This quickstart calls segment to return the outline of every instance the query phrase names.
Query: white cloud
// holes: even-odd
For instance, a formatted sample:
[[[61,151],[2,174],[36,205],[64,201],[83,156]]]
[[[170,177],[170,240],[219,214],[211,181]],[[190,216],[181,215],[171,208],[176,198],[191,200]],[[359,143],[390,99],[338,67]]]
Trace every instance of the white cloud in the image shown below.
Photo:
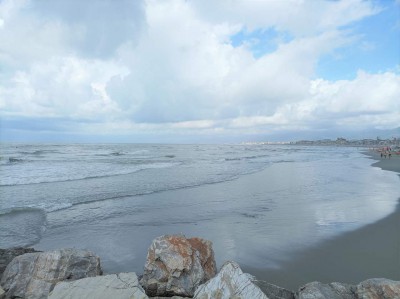
[[[309,97],[296,103],[283,107],[282,114],[288,117],[288,120],[293,123],[299,123],[310,124],[327,128],[333,128],[339,126],[346,127],[371,128],[379,126],[381,128],[390,128],[397,127],[399,123],[400,104],[398,100],[400,97],[400,75],[390,72],[375,74],[371,74],[360,71],[354,80],[342,80],[333,82],[321,79],[313,80],[310,85]]]
[[[195,121],[181,122],[170,124],[171,128],[186,129],[207,129],[215,127],[216,123],[214,121],[208,120],[202,120],[200,121]]]
[[[190,2],[192,2],[201,16],[201,17],[214,22],[225,22],[242,24],[249,30],[253,30],[259,28],[265,28],[274,27],[282,31],[288,31],[297,36],[312,35],[331,30],[377,13],[381,8],[375,7],[372,2],[355,0],[341,1],[306,1],[298,0],[276,1],[253,1],[241,0],[231,1],[227,0],[217,1],[209,1],[195,0]]]
[[[357,113],[362,114],[364,113],[368,114],[389,113],[400,110],[400,103],[398,100],[400,97],[400,76],[393,73],[371,74],[360,71],[355,79],[351,81],[347,80],[332,82],[321,80],[314,86],[315,99],[324,102],[324,106],[328,112],[335,113],[347,113],[352,114]]]
[[[123,1],[116,5],[110,0],[101,2],[97,5],[84,1],[6,1],[0,4],[0,64],[5,67],[0,71],[0,105],[3,115],[25,117],[60,117],[80,120],[75,129],[91,132],[133,131],[158,132],[192,131],[198,134],[206,132],[221,134],[225,132],[258,133],[268,128],[272,130],[343,126],[369,126],[392,127],[398,125],[400,76],[394,72],[372,74],[360,71],[354,80],[330,81],[315,77],[315,68],[322,56],[332,54],[337,49],[355,44],[361,38],[343,27],[380,11],[373,3],[359,0],[341,1],[185,1],[181,0],[161,1]],[[294,38],[289,41],[280,41],[276,50],[256,59],[246,43],[234,48],[230,39],[241,30],[265,30],[272,27],[278,32],[289,32]],[[83,126],[82,120],[91,120]]]
[[[4,109],[4,113],[8,115],[54,117],[67,117],[96,118],[100,116],[113,116],[113,113],[118,113],[119,109],[108,97],[105,93],[104,86],[111,76],[116,74],[126,72],[123,68],[107,62],[82,60],[75,57],[63,57],[61,58],[52,58],[47,62],[34,63],[28,70],[16,72],[7,83],[7,87],[0,89],[0,104]]]
[[[349,42],[349,38],[336,31],[326,32],[317,36],[300,38],[280,46],[276,52],[256,60],[245,47],[234,48],[229,42],[229,37],[237,31],[237,27],[226,24],[211,24],[197,18],[194,10],[186,3],[181,1],[169,2],[156,2],[149,3],[147,10],[148,31],[138,46],[122,48],[120,54],[123,60],[130,68],[131,74],[123,79],[117,78],[108,85],[109,95],[130,112],[133,120],[139,122],[160,122],[187,121],[199,119],[228,118],[261,114],[272,115],[277,107],[287,101],[295,101],[307,95],[309,78],[314,72],[314,68],[319,56],[328,52]]]

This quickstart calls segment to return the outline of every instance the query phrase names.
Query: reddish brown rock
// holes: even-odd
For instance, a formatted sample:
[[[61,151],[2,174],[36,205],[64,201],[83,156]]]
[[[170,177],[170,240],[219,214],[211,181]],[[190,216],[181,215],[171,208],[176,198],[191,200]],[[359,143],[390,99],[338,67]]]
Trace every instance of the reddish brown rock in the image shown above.
[[[187,239],[191,246],[199,253],[199,257],[202,268],[205,274],[205,277],[207,280],[213,278],[216,274],[217,269],[216,268],[216,264],[212,247],[212,243],[209,241],[199,238],[194,237],[196,238],[193,238]]]
[[[215,276],[216,272],[216,266],[211,242],[200,238],[192,238],[188,239],[182,235],[166,235],[157,238],[153,241],[148,251],[147,259],[144,270],[144,274],[140,282],[149,296],[193,296],[195,289],[201,284]]]

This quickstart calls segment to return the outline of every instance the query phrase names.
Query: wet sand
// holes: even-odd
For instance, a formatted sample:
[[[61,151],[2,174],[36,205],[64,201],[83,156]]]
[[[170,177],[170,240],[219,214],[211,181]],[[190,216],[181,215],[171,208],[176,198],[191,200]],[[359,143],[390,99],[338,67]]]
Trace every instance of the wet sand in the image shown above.
[[[395,172],[400,173],[400,155],[394,154],[393,154],[391,158],[380,158],[380,154],[375,152],[366,152],[365,154],[369,156],[373,159],[379,161],[374,163],[373,162],[372,166],[378,167],[384,170],[394,171]]]
[[[282,262],[279,269],[260,270],[243,266],[244,270],[254,275],[259,279],[268,281],[289,289],[296,290],[303,284],[313,281],[329,282],[338,281],[348,283],[357,283],[365,279],[383,277],[395,280],[400,280],[400,201],[395,211],[386,218],[357,230],[326,241],[317,246],[308,249],[294,255],[290,261]],[[395,156],[390,159],[381,159],[379,153],[367,152],[371,158],[379,161],[372,164],[373,166],[400,173],[400,156]]]

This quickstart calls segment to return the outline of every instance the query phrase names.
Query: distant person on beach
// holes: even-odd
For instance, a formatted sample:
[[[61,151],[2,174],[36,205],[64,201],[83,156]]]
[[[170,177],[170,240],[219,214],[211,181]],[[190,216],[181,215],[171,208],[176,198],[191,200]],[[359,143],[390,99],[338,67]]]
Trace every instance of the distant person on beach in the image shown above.
[[[391,157],[391,152],[389,152],[388,154],[389,160]]]
[[[380,155],[382,159],[383,157],[383,153],[381,151]]]

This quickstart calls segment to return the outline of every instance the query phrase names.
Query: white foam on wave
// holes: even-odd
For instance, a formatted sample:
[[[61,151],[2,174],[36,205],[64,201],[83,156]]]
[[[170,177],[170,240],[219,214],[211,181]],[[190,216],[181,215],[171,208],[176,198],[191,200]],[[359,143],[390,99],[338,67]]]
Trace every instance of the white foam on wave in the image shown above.
[[[37,168],[33,173],[36,176],[29,176],[21,177],[19,172],[19,176],[15,178],[11,175],[0,177],[0,186],[6,186],[23,185],[45,183],[49,183],[71,181],[100,178],[107,177],[130,174],[149,169],[159,169],[173,167],[179,165],[179,162],[156,162],[158,163],[146,164],[142,164],[121,168],[116,166],[105,170],[100,167],[94,168],[90,170],[78,165],[71,171],[64,174],[59,172],[57,173],[53,173],[44,169],[42,170],[43,176],[39,175],[40,173]],[[86,170],[86,173],[82,172]]]

